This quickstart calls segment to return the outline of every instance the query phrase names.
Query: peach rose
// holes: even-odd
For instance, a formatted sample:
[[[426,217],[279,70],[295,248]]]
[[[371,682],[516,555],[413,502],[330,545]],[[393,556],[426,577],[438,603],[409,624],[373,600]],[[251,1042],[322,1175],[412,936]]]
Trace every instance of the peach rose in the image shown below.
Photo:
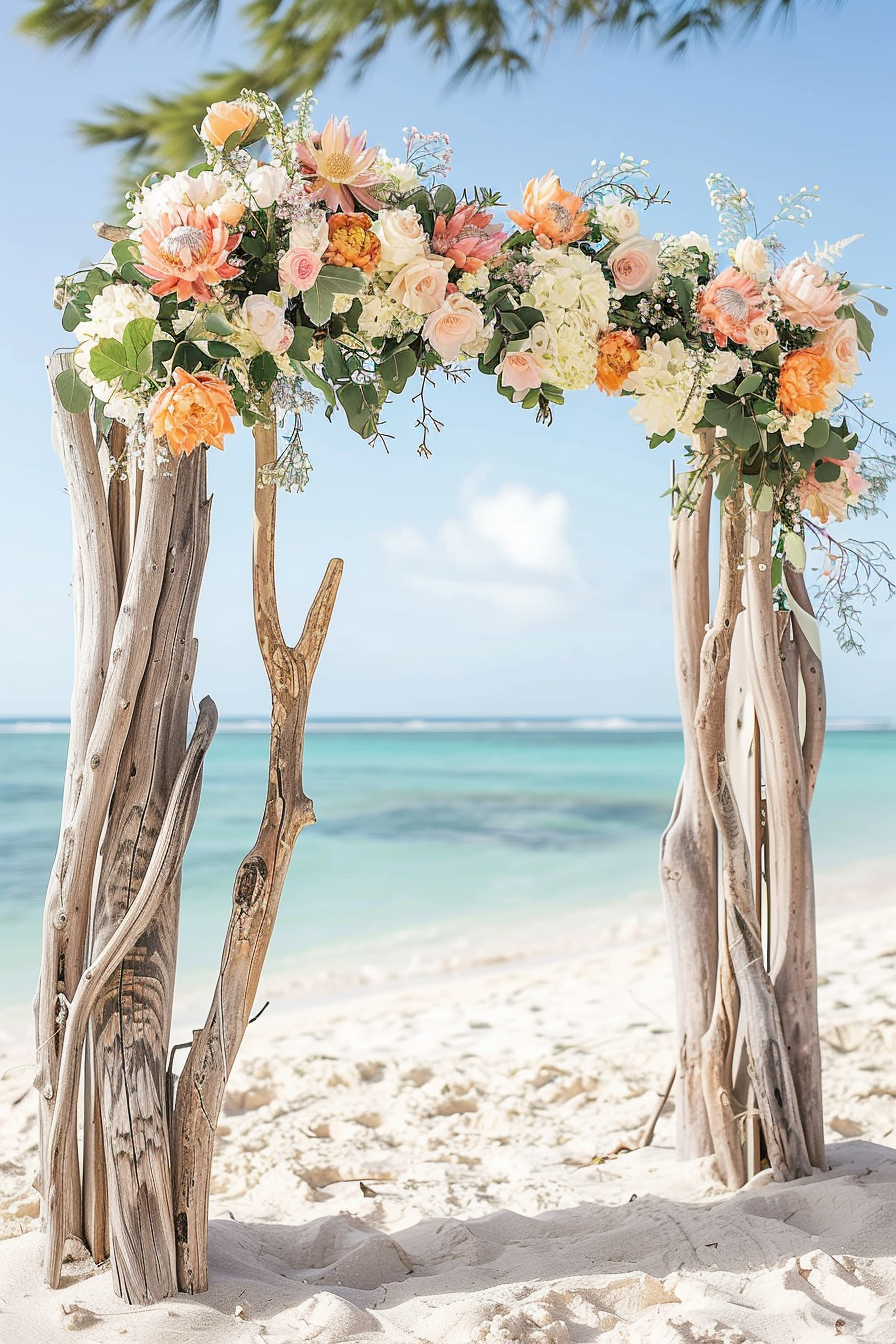
[[[292,247],[280,258],[278,271],[280,286],[284,293],[291,297],[308,290],[314,285],[322,265],[321,259],[308,248]]]
[[[823,267],[804,256],[793,260],[782,270],[777,273],[773,287],[779,298],[781,315],[795,325],[820,331],[827,331],[837,323],[836,311],[844,301],[835,283],[831,283]]]
[[[403,266],[394,277],[386,292],[387,296],[420,315],[431,314],[441,307],[445,299],[449,274],[452,264],[451,259],[435,256],[417,258]]]
[[[619,395],[625,381],[638,364],[640,359],[640,347],[637,337],[630,331],[621,329],[608,332],[599,340],[595,382],[601,391],[610,395]]]
[[[445,362],[449,362],[459,358],[463,348],[473,345],[481,337],[484,326],[483,314],[476,304],[458,291],[448,295],[443,305],[429,315],[422,329],[423,337]]]
[[[240,132],[240,144],[244,144],[259,121],[258,113],[239,101],[220,101],[212,104],[208,109],[200,129],[201,136],[215,146],[222,147],[233,133]]]
[[[647,292],[659,276],[658,256],[661,243],[638,234],[623,241],[609,254],[608,263],[618,290],[627,295],[635,295]]]
[[[836,366],[822,345],[816,345],[790,352],[783,360],[780,371],[777,405],[784,415],[790,417],[802,411],[810,411],[814,414],[826,409],[828,405],[828,394],[836,378]]]
[[[372,220],[366,213],[344,213],[340,212],[331,216],[328,221],[329,244],[323,258],[326,264],[357,268],[370,275],[375,269],[380,257],[381,246],[380,239],[371,231]]]
[[[544,377],[544,370],[535,355],[528,351],[507,351],[497,367],[497,373],[504,385],[513,389],[515,394],[514,400],[522,400],[527,392],[541,387]]]
[[[169,449],[174,457],[189,453],[202,444],[223,450],[223,436],[234,432],[233,419],[236,413],[230,390],[223,380],[208,372],[190,373],[180,367],[174,370],[174,382],[154,395],[146,412],[155,439],[166,438]]]
[[[764,317],[757,317],[746,326],[746,344],[749,349],[756,351],[762,350],[775,343],[778,339],[778,333],[772,322]]]
[[[836,325],[827,331],[822,342],[823,347],[836,366],[838,382],[850,385],[859,374],[857,326],[854,318],[848,317],[838,321]]]

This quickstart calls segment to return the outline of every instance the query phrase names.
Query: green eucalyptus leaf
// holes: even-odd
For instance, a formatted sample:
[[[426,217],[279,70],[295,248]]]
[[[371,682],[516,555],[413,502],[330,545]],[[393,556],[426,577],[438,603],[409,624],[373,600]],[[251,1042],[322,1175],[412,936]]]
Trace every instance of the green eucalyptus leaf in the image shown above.
[[[356,267],[323,266],[314,285],[302,294],[302,301],[306,315],[314,327],[321,327],[328,319],[332,313],[336,296],[343,294],[357,294],[362,291],[368,278]]]
[[[350,373],[343,352],[335,341],[328,337],[324,340],[324,367],[329,378],[335,383],[350,378]]]
[[[227,359],[240,357],[241,352],[237,347],[229,343],[221,341],[208,341],[207,346],[209,355],[216,359]]]
[[[433,193],[433,203],[437,211],[441,214],[446,215],[450,215],[454,213],[457,202],[457,198],[453,190],[446,185],[443,184],[436,187]]]
[[[872,350],[874,335],[872,323],[865,313],[856,307],[852,307],[851,314],[856,324],[858,344],[865,354],[870,355]]]
[[[758,390],[763,380],[764,374],[755,372],[746,376],[735,388],[735,395],[742,398]]]
[[[91,390],[82,380],[74,368],[65,368],[56,375],[55,386],[60,401],[65,410],[74,415],[80,414],[87,410],[91,399]]]
[[[135,263],[128,261],[120,267],[120,276],[126,281],[144,288],[149,288],[155,283],[151,278],[146,276],[140,271]]]
[[[140,260],[140,250],[138,242],[130,237],[116,242],[112,246],[111,251],[116,263],[119,268],[129,262]]]
[[[251,256],[258,257],[262,257],[267,253],[269,245],[266,237],[246,233],[241,236],[239,245],[242,251]]]
[[[314,337],[313,331],[309,328],[298,325],[295,328],[292,342],[287,352],[290,359],[303,362],[308,359],[313,345]]]
[[[820,483],[831,483],[836,481],[840,478],[841,470],[839,463],[826,461],[816,462],[814,469],[815,479]]]
[[[825,447],[829,440],[831,427],[830,422],[822,418],[815,418],[809,426],[804,435],[804,442],[807,446],[817,450]]]
[[[203,313],[203,323],[206,330],[215,334],[225,336],[231,334],[235,329],[220,311],[211,310]]]
[[[704,405],[703,416],[711,426],[726,426],[732,408],[730,403],[724,402],[716,398],[708,398]]]
[[[255,357],[250,361],[249,368],[250,375],[256,387],[263,392],[270,388],[277,377],[278,369],[276,362],[269,351]]]
[[[308,382],[323,394],[328,404],[328,410],[332,410],[336,403],[334,388],[312,365],[303,363],[302,368],[303,375]]]

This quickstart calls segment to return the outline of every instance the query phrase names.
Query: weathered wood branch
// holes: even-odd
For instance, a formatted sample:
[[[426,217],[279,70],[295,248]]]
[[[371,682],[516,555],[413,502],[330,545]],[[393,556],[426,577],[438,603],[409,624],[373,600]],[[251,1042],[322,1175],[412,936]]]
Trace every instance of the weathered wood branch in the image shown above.
[[[98,956],[85,969],[69,1006],[68,1025],[62,1050],[57,1097],[48,1141],[47,1230],[45,1253],[45,1279],[51,1287],[59,1287],[66,1231],[62,1198],[67,1185],[65,1167],[71,1146],[68,1138],[75,1125],[81,1057],[90,1016],[109,977],[147,927],[164,899],[168,884],[179,871],[196,814],[204,758],[217,726],[217,709],[208,697],[201,702],[199,716],[189,747],[171,793],[155,847],[139,893]]]
[[[154,916],[106,986],[95,1010],[95,1064],[107,1176],[112,1273],[117,1293],[128,1302],[152,1302],[176,1292],[165,1076],[173,998],[179,918],[180,872],[173,874]],[[140,888],[157,839],[166,804],[186,750],[187,722],[196,651],[193,629],[209,538],[210,508],[205,489],[206,451],[202,449],[174,463],[175,500],[162,587],[154,623],[151,650],[122,755],[102,849],[103,859],[94,907],[94,956],[114,932]]]
[[[131,237],[131,230],[125,227],[112,225],[101,221],[95,221],[92,226],[96,235],[102,239],[113,243]]]
[[[214,1138],[225,1086],[247,1026],[294,846],[302,827],[314,821],[312,805],[302,789],[302,763],[305,719],[312,678],[322,651],[342,571],[342,561],[331,560],[297,644],[290,648],[283,639],[277,607],[274,572],[276,489],[256,485],[253,549],[253,585],[257,636],[270,684],[272,700],[271,740],[267,796],[258,839],[237,870],[233,893],[233,905],[216,988],[205,1026],[196,1033],[178,1082],[172,1120],[171,1144],[178,1282],[182,1291],[195,1293],[207,1290],[208,1207]],[[275,459],[276,431],[262,428],[255,430],[257,468]]]
[[[752,682],[762,738],[775,746],[765,757],[771,856],[771,974],[784,1031],[809,1158],[814,1166],[825,1169],[820,1049],[817,1016],[817,988],[814,879],[808,818],[808,792],[798,725],[794,718],[781,661],[771,582],[772,514],[750,509],[745,584]]]
[[[703,784],[694,725],[700,685],[700,651],[710,614],[708,553],[712,497],[712,478],[705,482],[693,512],[682,506],[670,519],[670,553],[675,667],[683,730],[684,764],[671,818],[662,838],[660,849],[660,879],[664,897],[675,981],[678,1040],[676,1108],[677,1155],[684,1160],[713,1153],[713,1144],[703,1091],[701,1043],[711,1020],[718,959],[717,834]]]
[[[793,634],[799,662],[799,672],[805,692],[805,726],[803,732],[802,751],[807,800],[807,807],[811,804],[823,755],[826,727],[826,689],[822,661],[818,648],[810,639],[798,612],[793,612]],[[791,598],[815,625],[815,615],[803,573],[795,568],[789,561],[784,561],[784,575]]]

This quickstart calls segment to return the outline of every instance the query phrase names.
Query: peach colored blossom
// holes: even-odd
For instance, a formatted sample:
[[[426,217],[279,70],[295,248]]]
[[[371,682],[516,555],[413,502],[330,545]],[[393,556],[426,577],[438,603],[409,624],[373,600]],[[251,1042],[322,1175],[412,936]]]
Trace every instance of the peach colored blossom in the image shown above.
[[[747,344],[751,325],[765,315],[766,300],[756,283],[751,277],[729,266],[697,294],[696,307],[702,331],[712,332],[718,346],[725,347],[729,340],[742,345]]]
[[[495,255],[508,235],[493,220],[492,214],[480,210],[475,203],[459,205],[449,220],[440,214],[436,219],[430,247],[434,253],[449,257],[462,272],[473,272],[479,270],[486,260]]]
[[[653,285],[659,275],[658,257],[660,249],[660,242],[640,235],[635,235],[619,243],[609,255],[607,260],[617,289],[627,295],[635,295],[647,292]]]
[[[378,211],[382,205],[369,190],[382,182],[383,176],[375,167],[380,147],[366,147],[366,131],[353,137],[347,117],[338,122],[331,116],[319,135],[312,136],[295,147],[298,165],[308,180],[308,201],[323,201],[330,210],[351,213],[357,203],[369,210]]]
[[[588,212],[584,210],[582,198],[562,189],[559,179],[552,170],[540,179],[534,178],[528,182],[523,194],[523,208],[521,212],[507,211],[508,217],[524,231],[531,231],[540,245],[548,249],[580,240],[586,236],[588,225]]]
[[[598,355],[596,367],[596,384],[601,391],[610,395],[619,395],[626,380],[639,363],[641,351],[637,337],[630,331],[619,329],[607,332],[598,342]]]
[[[448,277],[452,264],[450,259],[433,256],[423,256],[410,261],[399,270],[386,290],[387,297],[395,300],[416,313],[423,315],[432,313],[443,305],[447,289]]]
[[[174,382],[154,395],[146,414],[156,440],[165,439],[173,456],[188,454],[202,444],[223,450],[223,436],[234,432],[233,419],[236,413],[230,390],[223,380],[208,372],[190,373],[180,367],[174,370]]]
[[[321,259],[307,247],[291,247],[280,257],[278,272],[280,285],[283,292],[292,297],[311,288],[316,281],[322,265]]]
[[[210,105],[200,128],[201,137],[221,148],[233,133],[241,132],[239,144],[244,143],[256,126],[259,120],[258,114],[252,109],[239,101],[219,101]]]
[[[839,291],[836,283],[832,283],[823,267],[804,256],[791,261],[784,269],[777,272],[773,287],[778,297],[781,314],[787,321],[802,327],[822,331],[830,330],[837,322],[836,312],[843,305],[843,298]]]
[[[207,213],[201,208],[173,207],[160,216],[158,224],[148,224],[141,233],[139,240],[143,264],[137,267],[143,274],[157,281],[149,291],[158,298],[174,292],[181,302],[191,299],[208,302],[215,298],[209,286],[236,277],[241,269],[228,261],[228,256],[239,243],[239,235],[231,233],[215,213]]]
[[[856,452],[851,452],[846,460],[838,463],[841,469],[839,477],[831,482],[818,482],[815,476],[815,466],[799,484],[799,495],[800,507],[809,511],[824,525],[832,515],[838,522],[844,520],[848,508],[856,503],[862,494],[868,490],[868,483],[859,474],[860,458]],[[822,458],[827,463],[837,459]]]
[[[422,336],[445,362],[449,362],[459,358],[463,349],[476,343],[483,333],[484,321],[482,311],[470,299],[456,291],[447,296],[443,305],[429,315],[422,329]]]
[[[324,263],[342,266],[352,266],[369,275],[375,270],[380,257],[381,247],[380,239],[372,231],[372,220],[366,213],[338,213],[331,216],[328,221],[329,244],[323,258]]]
[[[821,344],[817,344],[790,353],[783,360],[780,369],[777,405],[784,415],[790,417],[802,411],[810,411],[814,414],[827,409],[829,392],[836,379],[836,366]]]
[[[826,352],[837,367],[837,381],[843,384],[850,385],[859,374],[857,325],[854,318],[847,317],[840,320],[826,332],[821,343]]]
[[[511,388],[518,394],[513,400],[521,400],[527,391],[539,388],[544,380],[544,369],[534,354],[528,351],[508,352],[497,366],[497,373],[504,385]]]

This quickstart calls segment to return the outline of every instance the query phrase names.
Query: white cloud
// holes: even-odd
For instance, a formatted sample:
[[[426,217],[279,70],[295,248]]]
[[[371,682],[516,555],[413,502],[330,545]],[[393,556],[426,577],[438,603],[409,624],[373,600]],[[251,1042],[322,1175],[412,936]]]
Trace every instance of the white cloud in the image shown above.
[[[383,548],[404,570],[408,585],[441,597],[477,600],[515,619],[542,620],[567,612],[574,596],[584,588],[567,535],[570,508],[566,497],[557,490],[541,495],[525,484],[509,483],[492,494],[477,493],[469,487],[463,492],[461,516],[444,521],[430,541],[412,526],[402,527],[381,537]]]

